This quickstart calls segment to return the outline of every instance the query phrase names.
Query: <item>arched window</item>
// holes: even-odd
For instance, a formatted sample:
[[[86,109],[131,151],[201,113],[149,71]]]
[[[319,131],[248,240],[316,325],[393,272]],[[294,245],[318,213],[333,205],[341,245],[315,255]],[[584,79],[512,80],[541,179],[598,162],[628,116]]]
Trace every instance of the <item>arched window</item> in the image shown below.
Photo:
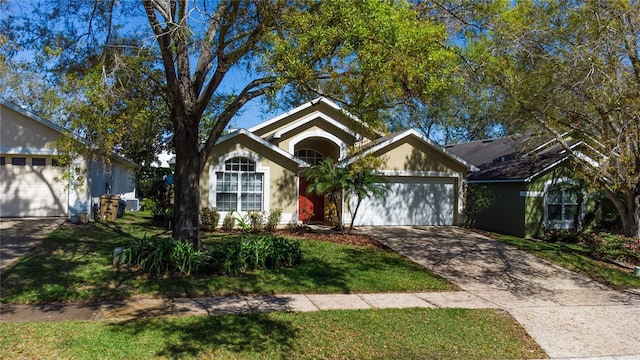
[[[220,211],[249,211],[254,210],[258,211],[262,210],[263,200],[263,173],[256,173],[256,164],[253,160],[243,157],[235,157],[225,161],[224,170],[216,172],[216,208]]]
[[[295,152],[295,156],[308,163],[312,166],[320,164],[324,159],[324,157],[321,153],[311,149],[300,149]]]
[[[546,216],[547,228],[552,229],[575,229],[577,224],[581,202],[581,194],[579,188],[571,184],[560,184],[549,188],[546,195]]]

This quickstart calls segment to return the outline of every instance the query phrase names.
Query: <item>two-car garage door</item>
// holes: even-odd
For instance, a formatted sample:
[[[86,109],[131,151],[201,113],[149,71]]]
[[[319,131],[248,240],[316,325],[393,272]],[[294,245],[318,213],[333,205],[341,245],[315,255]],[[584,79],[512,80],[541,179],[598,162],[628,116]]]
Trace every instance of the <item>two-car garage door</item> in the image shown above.
[[[65,183],[57,180],[64,174],[64,167],[53,166],[51,157],[17,157],[5,156],[0,167],[0,193],[2,197],[0,204],[0,217],[49,217],[66,216],[68,212],[68,194]]]
[[[355,226],[404,225],[453,225],[456,199],[455,178],[431,178],[409,177],[389,177],[389,190],[386,196],[380,199],[366,198],[362,201],[355,220]],[[351,198],[350,208],[355,209],[355,200]]]

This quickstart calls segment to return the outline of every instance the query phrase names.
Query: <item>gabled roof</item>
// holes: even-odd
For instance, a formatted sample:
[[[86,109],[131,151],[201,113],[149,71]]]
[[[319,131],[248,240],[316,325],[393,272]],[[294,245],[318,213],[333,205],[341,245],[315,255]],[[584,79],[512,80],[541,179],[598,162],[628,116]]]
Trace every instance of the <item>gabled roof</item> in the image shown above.
[[[216,145],[227,141],[239,136],[245,136],[254,141],[266,147],[284,157],[296,163],[301,167],[309,167],[310,165],[306,162],[285,151],[269,142],[254,134],[248,130],[244,129],[238,129],[234,131],[221,137],[216,141]]]
[[[446,146],[447,149],[478,167],[477,171],[474,171],[468,175],[468,180],[472,182],[514,182],[519,181],[528,182],[537,176],[555,167],[568,159],[568,155],[564,148],[554,140],[544,139],[532,134],[525,134],[493,139],[481,140]],[[579,145],[579,141],[570,141],[572,147]]]
[[[453,153],[441,147],[414,129],[408,129],[406,130],[400,131],[378,139],[367,144],[363,147],[359,153],[341,162],[341,165],[345,166],[350,164],[362,157],[375,152],[399,141],[409,136],[417,138],[435,150],[459,163],[472,171],[477,169],[474,165]]]
[[[41,117],[32,112],[25,109],[4,99],[0,98],[0,104],[30,119],[35,121],[40,124],[54,131],[59,133],[64,136],[68,136],[82,144],[86,145],[88,148],[90,145],[87,140],[81,137],[67,129]],[[139,165],[113,152],[110,156],[111,157],[135,167],[138,167]]]
[[[356,123],[366,129],[373,132],[379,136],[383,136],[383,133],[371,127],[349,112],[345,110],[332,101],[324,97],[320,97],[303,104],[293,109],[248,129],[248,131],[253,133],[273,124],[285,118],[322,103],[335,110],[343,114]]]

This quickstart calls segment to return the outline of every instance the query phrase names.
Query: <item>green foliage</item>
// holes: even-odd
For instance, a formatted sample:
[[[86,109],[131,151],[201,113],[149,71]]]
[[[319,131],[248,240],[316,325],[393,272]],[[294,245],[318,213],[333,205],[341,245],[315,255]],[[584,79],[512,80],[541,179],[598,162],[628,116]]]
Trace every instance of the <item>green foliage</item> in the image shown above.
[[[247,215],[248,215],[250,223],[251,230],[255,232],[262,232],[264,229],[265,225],[264,220],[265,212],[261,211],[249,211]]]
[[[236,219],[233,214],[234,210],[230,210],[225,216],[223,220],[222,229],[222,230],[226,232],[230,232],[235,228],[236,220]]]
[[[239,239],[229,238],[216,243],[211,248],[208,252],[208,256],[211,260],[211,266],[214,271],[228,274],[237,275],[242,272],[255,269],[264,269],[277,268],[287,266],[292,266],[300,263],[302,259],[302,253],[299,241],[288,240],[282,237],[271,235],[249,235]]]
[[[144,202],[146,211],[151,211],[154,217],[157,216],[162,216],[166,215],[171,203],[171,199],[173,196],[173,189],[167,185],[165,180],[161,178],[156,178],[151,182],[151,186],[148,190],[147,197]]]
[[[464,207],[463,213],[465,217],[464,222],[464,226],[467,228],[473,228],[479,215],[489,207],[495,198],[495,194],[487,187],[476,184],[469,184],[467,187],[465,209]]]
[[[202,207],[200,212],[201,222],[200,229],[204,231],[211,231],[215,230],[215,229],[218,224],[220,217],[220,215],[217,208]]]
[[[306,177],[309,184],[307,188],[307,194],[315,193],[316,195],[327,196],[336,210],[336,217],[333,219],[334,227],[343,229],[341,207],[338,205],[342,196],[343,189],[347,188],[349,180],[349,175],[347,169],[337,164],[330,158],[326,158],[323,162],[308,169],[306,173]]]
[[[123,253],[123,257],[122,262],[129,266],[139,266],[142,270],[151,275],[157,275],[170,274],[189,275],[193,272],[197,272],[204,264],[205,256],[201,251],[193,249],[190,243],[183,241],[165,237],[157,236],[148,237],[146,235],[141,239],[133,239]]]
[[[352,216],[349,232],[353,229],[355,219],[361,203],[363,199],[368,197],[379,198],[383,198],[389,190],[389,186],[386,179],[377,172],[382,166],[383,161],[379,158],[371,155],[367,155],[359,158],[347,167],[347,172],[348,176],[345,191],[348,193],[356,196],[356,204],[355,209],[352,209]]]
[[[247,213],[244,215],[240,215],[239,213],[235,216],[235,220],[237,224],[237,225],[243,233],[247,233],[252,231],[252,225],[250,217],[251,216]]]
[[[590,241],[590,245],[594,256],[598,258],[619,261],[638,266],[640,266],[640,238],[628,237],[622,235],[604,232],[597,234],[592,234]]]
[[[275,208],[270,210],[267,220],[266,229],[268,231],[274,231],[277,227],[281,220],[283,210],[280,208]]]
[[[543,235],[543,240],[549,242],[554,242],[573,243],[575,244],[584,242],[586,238],[585,234],[579,231],[573,230],[563,230],[552,230],[546,231]]]

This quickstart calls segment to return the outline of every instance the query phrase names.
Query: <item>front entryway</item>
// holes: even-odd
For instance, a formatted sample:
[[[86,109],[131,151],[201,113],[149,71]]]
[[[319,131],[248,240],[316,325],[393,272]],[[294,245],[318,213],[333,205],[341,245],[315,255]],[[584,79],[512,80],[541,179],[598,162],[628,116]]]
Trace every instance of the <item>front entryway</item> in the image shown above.
[[[308,183],[306,177],[300,177],[299,184],[298,211],[298,219],[303,222],[324,222],[324,196],[320,196],[315,194],[307,194]]]

